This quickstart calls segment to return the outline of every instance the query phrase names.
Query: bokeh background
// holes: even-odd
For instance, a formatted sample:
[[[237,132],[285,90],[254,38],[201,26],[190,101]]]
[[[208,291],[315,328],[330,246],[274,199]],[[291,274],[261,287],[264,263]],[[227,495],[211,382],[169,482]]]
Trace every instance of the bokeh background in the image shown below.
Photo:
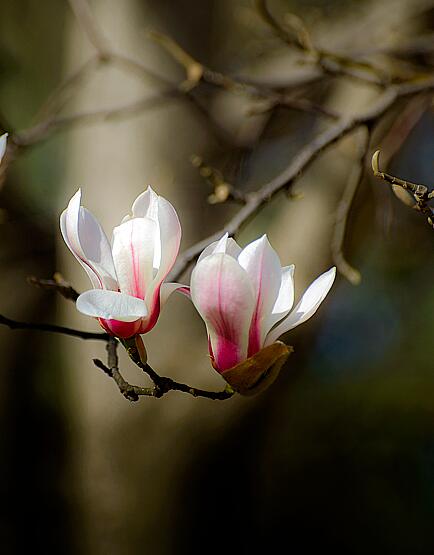
[[[386,185],[366,172],[350,214],[344,252],[363,277],[356,287],[340,276],[317,316],[286,337],[295,350],[276,383],[259,397],[214,402],[173,392],[159,400],[148,398],[129,404],[110,380],[92,365],[92,357],[104,358],[104,344],[37,332],[0,330],[0,552],[96,555],[297,552],[331,549],[333,553],[432,554],[434,547],[434,373],[433,355],[434,303],[433,233],[421,216],[400,202]],[[181,95],[159,101],[125,116],[63,128],[19,153],[9,166],[0,193],[0,313],[18,320],[54,322],[96,331],[96,323],[76,313],[73,303],[25,283],[27,276],[49,277],[58,270],[81,292],[88,288],[87,278],[59,238],[58,216],[79,185],[83,188],[83,202],[101,221],[108,233],[128,211],[134,198],[149,184],[176,206],[183,225],[183,248],[221,228],[238,207],[230,203],[209,205],[210,187],[190,161],[197,154],[245,192],[257,188],[285,168],[297,152],[331,122],[325,115],[287,109],[251,115],[252,99],[207,86],[195,90],[202,112]],[[182,69],[147,33],[156,29],[171,36],[198,60],[221,72],[275,85],[289,83],[312,68],[298,64],[292,49],[281,43],[259,17],[250,0],[94,0],[92,10],[112,49],[134,58],[177,86],[185,77]],[[0,0],[0,125],[7,131],[28,129],[55,86],[95,52],[67,1]],[[355,134],[327,151],[297,180],[292,198],[281,192],[239,235],[241,245],[266,232],[284,264],[295,263],[297,293],[332,264],[330,247],[337,204],[359,155]],[[423,39],[428,47],[410,58],[393,58],[400,69],[411,63],[434,72],[430,39],[434,30],[434,3],[426,0],[326,1],[275,0],[269,4],[278,20],[288,11],[302,16],[317,43],[342,53],[365,52],[386,69],[390,61],[380,51],[403,48]],[[204,326],[186,298],[174,295],[162,314],[158,326],[145,338],[151,364],[163,374],[201,387],[221,389],[221,379],[209,366]],[[432,98],[425,95],[398,103],[373,137],[372,147],[384,149],[390,173],[429,185],[433,176],[434,122]],[[107,63],[93,69],[65,100],[63,115],[116,107],[159,94],[161,83]],[[311,84],[301,94],[349,116],[368,106],[380,92],[376,87],[344,77]],[[130,382],[141,384],[147,379],[122,356],[121,366]]]

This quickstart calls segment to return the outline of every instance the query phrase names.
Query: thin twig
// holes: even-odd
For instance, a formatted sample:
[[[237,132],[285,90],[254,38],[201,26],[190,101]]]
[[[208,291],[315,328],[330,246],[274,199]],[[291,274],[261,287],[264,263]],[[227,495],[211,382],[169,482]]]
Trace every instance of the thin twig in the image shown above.
[[[37,113],[34,119],[36,121],[41,121],[53,116],[61,110],[69,99],[70,95],[88,78],[91,73],[101,65],[101,61],[98,56],[93,56],[82,64],[79,68],[69,75],[62,81],[58,84],[45,101]]]
[[[47,138],[55,131],[75,125],[79,125],[131,117],[144,110],[158,106],[165,102],[170,98],[179,97],[179,91],[174,90],[159,93],[155,95],[114,108],[83,112],[76,113],[69,116],[50,117],[42,121],[30,128],[22,131],[12,136],[11,141],[20,147],[28,147],[38,143]]]
[[[109,339],[109,335],[105,333],[99,333],[87,332],[57,325],[40,323],[31,323],[16,321],[8,318],[0,314],[0,325],[4,325],[13,330],[32,330],[56,333],[72,336],[87,340],[89,339],[106,341]]]
[[[380,150],[377,150],[372,157],[372,169],[375,176],[387,182],[393,186],[398,186],[411,194],[415,200],[414,208],[423,214],[426,218],[429,225],[434,229],[434,209],[429,205],[429,201],[434,198],[434,189],[430,190],[424,185],[414,183],[399,178],[381,171],[379,165]]]
[[[340,115],[339,113],[329,108],[323,106],[305,98],[294,98],[288,95],[277,95],[273,98],[267,99],[262,105],[256,106],[249,110],[249,115],[260,115],[271,111],[278,107],[296,110],[319,115],[335,120],[339,119]]]
[[[307,99],[294,98],[290,95],[281,93],[279,89],[271,87],[247,82],[211,69],[195,59],[170,37],[160,32],[151,32],[150,37],[161,45],[172,57],[176,61],[184,67],[186,74],[186,79],[179,85],[179,90],[188,93],[202,82],[217,88],[220,88],[237,95],[241,94],[248,97],[252,100],[263,102],[263,106],[252,107],[249,111],[249,116],[270,111],[279,106],[317,114],[335,119],[339,117],[337,113],[321,106]]]
[[[60,273],[56,272],[53,277],[53,279],[41,279],[31,276],[27,278],[28,283],[35,286],[40,288],[49,290],[53,290],[57,292],[67,299],[75,302],[79,296],[79,293],[67,282],[64,279]]]
[[[310,56],[311,62],[316,65],[325,73],[331,75],[341,75],[372,84],[378,85],[384,87],[389,85],[394,82],[399,82],[399,79],[392,79],[381,69],[369,63],[321,49],[314,45],[305,25],[299,17],[290,13],[288,18],[291,22],[295,32],[291,33],[279,23],[269,10],[267,0],[256,0],[256,7],[263,20],[273,31],[280,40],[291,47],[293,47]]]
[[[88,39],[97,52],[101,59],[105,59],[110,50],[108,42],[97,23],[95,18],[88,4],[87,0],[69,0],[69,3],[75,15],[77,20]]]
[[[244,193],[225,180],[221,172],[215,168],[206,164],[200,156],[194,155],[191,158],[192,165],[199,170],[200,175],[212,186],[213,192],[208,197],[208,202],[211,204],[217,204],[232,200],[239,204],[245,204],[246,201]]]

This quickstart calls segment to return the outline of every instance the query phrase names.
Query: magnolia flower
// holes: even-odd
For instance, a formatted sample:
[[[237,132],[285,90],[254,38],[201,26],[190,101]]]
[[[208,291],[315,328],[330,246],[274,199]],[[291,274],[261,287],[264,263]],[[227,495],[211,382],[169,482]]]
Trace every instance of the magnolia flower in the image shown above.
[[[150,331],[156,323],[161,309],[170,294],[182,286],[175,283],[162,283],[174,265],[179,249],[181,234],[181,227],[175,210],[171,204],[149,188],[134,201],[132,208],[132,216],[126,216],[120,225],[114,228],[111,246],[100,225],[91,213],[80,205],[81,195],[80,190],[73,196],[60,218],[61,231],[66,244],[88,274],[93,287],[79,296],[76,305],[78,310],[86,315],[98,318],[101,325],[108,333],[123,338],[127,338]]]
[[[213,243],[203,251],[191,275],[191,299],[206,324],[209,341],[209,351],[214,368],[225,377],[225,373],[252,357],[258,358],[257,354],[265,349],[274,356],[278,350],[270,348],[281,335],[309,319],[316,311],[332,286],[336,271],[334,267],[316,279],[307,289],[293,310],[294,296],[294,265],[281,268],[280,260],[265,235],[249,244],[243,249],[232,239],[225,234],[220,241]]]
[[[4,134],[0,136],[0,164],[1,162],[3,157],[6,151],[7,143],[7,139],[8,135],[9,134],[5,133]]]

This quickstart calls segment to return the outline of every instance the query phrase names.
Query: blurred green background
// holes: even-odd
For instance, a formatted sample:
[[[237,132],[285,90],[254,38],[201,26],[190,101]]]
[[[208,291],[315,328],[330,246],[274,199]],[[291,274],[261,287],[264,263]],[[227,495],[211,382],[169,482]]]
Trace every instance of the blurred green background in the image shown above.
[[[104,356],[104,345],[35,332],[0,330],[0,437],[1,553],[152,554],[299,552],[330,549],[333,553],[432,554],[434,547],[434,370],[433,358],[434,298],[433,233],[420,216],[400,202],[385,183],[372,179],[368,169],[350,213],[344,252],[363,276],[357,287],[340,276],[317,316],[286,337],[295,350],[274,386],[258,397],[214,402],[173,392],[160,400],[145,398],[131,405],[90,359]],[[180,95],[124,117],[67,127],[19,153],[9,167],[0,194],[1,313],[16,320],[54,322],[95,331],[98,325],[76,313],[72,303],[26,284],[26,276],[49,277],[58,270],[81,291],[90,286],[60,239],[57,217],[79,185],[83,188],[83,202],[110,231],[128,211],[133,199],[149,184],[176,206],[183,226],[183,248],[219,229],[238,207],[207,203],[210,188],[189,161],[197,153],[243,191],[253,190],[285,168],[299,149],[329,124],[327,117],[283,108],[259,115],[249,115],[251,100],[205,86],[193,91],[202,111]],[[138,60],[176,86],[185,78],[182,69],[147,34],[151,28],[169,34],[197,59],[218,71],[263,83],[284,84],[306,70],[266,26],[249,0],[98,0],[90,5],[112,49]],[[10,132],[28,129],[53,89],[95,52],[66,1],[0,0],[0,126]],[[336,207],[357,158],[356,137],[349,137],[322,155],[296,182],[297,199],[280,193],[240,234],[241,245],[266,232],[285,265],[295,261],[298,295],[312,278],[332,265],[330,246]],[[389,69],[391,61],[375,50],[396,48],[434,33],[434,4],[428,1],[386,0],[376,1],[275,1],[269,4],[278,19],[290,10],[304,19],[316,42],[331,50],[372,53],[374,61]],[[180,296],[169,301],[156,328],[145,339],[152,365],[162,373],[200,387],[219,389],[223,383],[209,365],[204,327],[188,302]],[[432,184],[434,140],[433,98],[418,97],[398,103],[372,137],[372,149],[380,147],[388,154],[389,172],[419,183]],[[72,92],[61,112],[65,115],[121,106],[162,92],[161,82],[102,63]],[[315,82],[299,93],[346,115],[365,108],[380,92],[374,87],[342,77]],[[432,73],[434,58],[430,49],[398,63],[414,65]],[[145,383],[145,378],[122,357],[121,366],[131,383]]]

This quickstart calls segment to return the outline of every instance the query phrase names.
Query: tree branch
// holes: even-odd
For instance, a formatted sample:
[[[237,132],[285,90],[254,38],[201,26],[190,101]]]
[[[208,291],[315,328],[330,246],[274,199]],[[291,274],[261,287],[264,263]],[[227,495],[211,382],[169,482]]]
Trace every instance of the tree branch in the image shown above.
[[[122,341],[130,357],[136,365],[149,375],[155,385],[149,388],[131,385],[124,379],[119,370],[117,352],[118,341],[114,338],[110,338],[107,343],[108,363],[106,366],[100,359],[93,359],[94,364],[112,378],[125,398],[131,401],[137,401],[140,396],[151,396],[156,398],[160,398],[170,391],[180,391],[191,395],[195,397],[202,397],[214,400],[226,400],[233,396],[235,392],[228,385],[223,391],[217,392],[209,391],[197,388],[175,381],[170,378],[158,375],[147,363],[143,363],[137,350],[134,340],[124,340]]]
[[[87,332],[57,325],[40,323],[33,323],[21,322],[10,319],[0,314],[0,325],[4,325],[14,330],[33,330],[56,333],[72,336],[87,340],[87,339],[108,341],[109,335],[105,333],[99,333]]]
[[[80,294],[73,288],[71,284],[64,280],[63,276],[57,271],[54,275],[52,280],[48,279],[40,279],[32,276],[27,278],[28,283],[37,287],[48,290],[54,290],[60,294],[65,298],[69,300],[76,301]]]
[[[222,229],[195,244],[181,253],[168,279],[177,281],[207,245],[217,240],[226,232],[232,237],[279,192],[284,189],[289,187],[296,179],[319,155],[324,149],[332,145],[361,125],[371,125],[382,116],[391,108],[398,98],[425,90],[434,90],[434,78],[419,83],[396,86],[392,86],[382,94],[377,103],[355,118],[341,118],[335,125],[331,126],[313,140],[298,153],[286,169],[270,181],[266,183],[256,191],[245,195],[246,204],[226,224]]]
[[[306,27],[301,19],[297,16],[293,14],[287,14],[287,19],[294,31],[292,34],[282,25],[277,20],[271,13],[268,7],[267,0],[256,0],[256,7],[260,16],[263,20],[273,31],[276,36],[283,42],[289,46],[297,49],[310,57],[312,64],[317,65],[322,72],[329,75],[339,75],[347,77],[383,87],[387,86],[394,82],[400,82],[398,78],[393,79],[380,68],[376,67],[370,63],[317,48],[314,44]]]

